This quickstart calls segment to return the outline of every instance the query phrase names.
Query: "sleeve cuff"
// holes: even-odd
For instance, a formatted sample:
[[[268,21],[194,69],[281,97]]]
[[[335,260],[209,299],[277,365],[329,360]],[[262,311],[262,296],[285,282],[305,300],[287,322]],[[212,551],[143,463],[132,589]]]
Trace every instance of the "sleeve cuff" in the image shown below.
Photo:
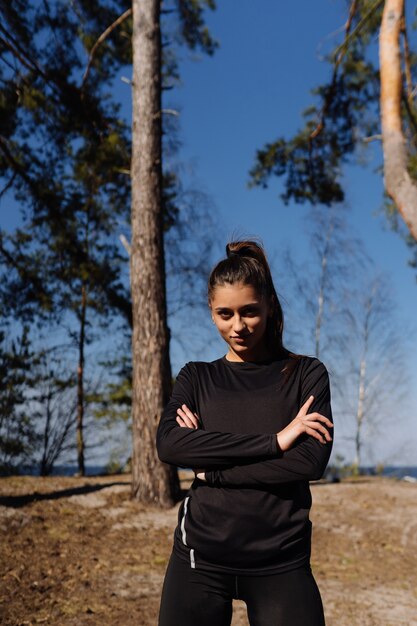
[[[220,485],[220,472],[217,470],[213,470],[211,471],[206,471],[205,474],[206,482],[211,486],[219,487]]]
[[[279,445],[278,440],[278,438],[276,434],[275,434],[271,437],[273,437],[272,444],[272,452],[274,456],[282,457],[283,456],[283,452]]]

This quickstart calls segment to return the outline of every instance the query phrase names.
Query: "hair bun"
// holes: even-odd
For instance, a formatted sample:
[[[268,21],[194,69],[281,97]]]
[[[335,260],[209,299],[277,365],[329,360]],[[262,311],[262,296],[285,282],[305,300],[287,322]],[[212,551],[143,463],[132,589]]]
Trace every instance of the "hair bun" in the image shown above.
[[[226,246],[226,254],[227,258],[235,257],[238,256],[242,256],[239,252],[239,247],[238,249],[235,243],[236,242],[228,242]]]
[[[238,257],[245,256],[240,254],[239,253],[239,252],[227,249],[226,248],[227,258]]]
[[[248,258],[252,258],[258,260],[262,265],[267,266],[267,263],[264,251],[261,243],[254,240],[244,240],[242,241],[230,241],[226,246],[226,250],[227,258],[235,257]]]

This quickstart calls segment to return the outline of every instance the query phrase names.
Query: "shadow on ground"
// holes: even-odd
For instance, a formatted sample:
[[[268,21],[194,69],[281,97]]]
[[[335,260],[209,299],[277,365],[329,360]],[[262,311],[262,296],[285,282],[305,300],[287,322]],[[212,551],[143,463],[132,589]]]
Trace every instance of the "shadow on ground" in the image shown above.
[[[0,496],[0,506],[4,506],[8,507],[17,508],[23,507],[34,502],[49,500],[56,500],[69,497],[76,495],[83,495],[87,494],[118,485],[130,486],[130,482],[115,481],[115,482],[87,485],[54,491],[47,493],[40,493],[36,492],[17,496]]]

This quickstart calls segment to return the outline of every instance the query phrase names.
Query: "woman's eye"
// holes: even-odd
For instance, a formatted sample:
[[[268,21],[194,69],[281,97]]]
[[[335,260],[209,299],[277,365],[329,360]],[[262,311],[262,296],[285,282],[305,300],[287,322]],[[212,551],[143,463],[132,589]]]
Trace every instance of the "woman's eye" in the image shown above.
[[[246,309],[241,312],[241,316],[244,317],[255,317],[259,315],[259,310],[257,309],[249,308],[251,309]],[[231,318],[233,315],[233,313],[225,311],[218,311],[218,316],[222,319],[226,320]]]

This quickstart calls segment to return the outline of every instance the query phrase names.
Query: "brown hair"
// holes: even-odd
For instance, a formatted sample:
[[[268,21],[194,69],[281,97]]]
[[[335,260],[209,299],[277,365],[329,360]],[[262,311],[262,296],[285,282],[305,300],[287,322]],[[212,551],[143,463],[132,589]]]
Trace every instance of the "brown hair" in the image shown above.
[[[272,305],[272,314],[268,319],[266,330],[266,341],[272,356],[282,356],[283,352],[288,353],[282,343],[282,338],[284,323],[282,308],[274,286],[268,262],[262,244],[252,240],[229,242],[226,246],[227,258],[223,259],[213,268],[208,281],[208,299],[210,304],[216,286],[227,284],[234,284],[240,282],[254,287],[259,295],[263,296]]]

